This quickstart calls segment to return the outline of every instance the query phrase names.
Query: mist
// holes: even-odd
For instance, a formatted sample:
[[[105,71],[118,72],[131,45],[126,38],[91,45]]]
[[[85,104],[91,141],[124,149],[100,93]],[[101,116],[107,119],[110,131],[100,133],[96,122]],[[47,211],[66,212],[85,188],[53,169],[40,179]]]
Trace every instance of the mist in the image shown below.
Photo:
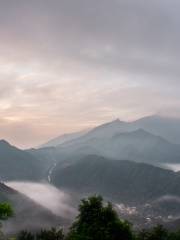
[[[164,164],[164,167],[171,170],[175,172],[179,172],[180,170],[180,164]],[[163,166],[162,165],[162,167],[163,167]]]
[[[54,214],[61,217],[68,219],[72,219],[76,214],[77,210],[71,206],[72,200],[70,196],[66,193],[47,183],[24,182],[16,181],[12,181],[10,182],[6,182],[7,185],[12,188],[23,194],[32,200],[36,203],[49,210]]]
[[[168,202],[172,201],[178,203],[180,203],[180,197],[172,195],[165,195],[161,197],[156,200],[156,202],[157,202],[170,201]]]

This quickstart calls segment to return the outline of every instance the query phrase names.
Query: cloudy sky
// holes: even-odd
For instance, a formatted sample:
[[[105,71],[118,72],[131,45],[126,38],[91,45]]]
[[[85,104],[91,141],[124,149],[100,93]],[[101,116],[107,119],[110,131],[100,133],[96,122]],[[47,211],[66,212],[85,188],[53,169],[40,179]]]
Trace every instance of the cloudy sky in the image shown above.
[[[0,138],[4,138],[17,146],[25,148],[38,145],[48,139],[63,133],[87,128],[118,118],[125,120],[132,120],[140,117],[157,113],[178,115],[180,104],[180,0],[172,0],[65,0],[0,0]]]

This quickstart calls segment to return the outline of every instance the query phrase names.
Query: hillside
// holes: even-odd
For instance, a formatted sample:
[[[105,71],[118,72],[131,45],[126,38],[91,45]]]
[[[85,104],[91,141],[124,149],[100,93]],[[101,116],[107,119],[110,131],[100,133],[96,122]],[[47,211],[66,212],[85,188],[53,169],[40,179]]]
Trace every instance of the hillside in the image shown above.
[[[9,187],[8,187],[4,184],[0,183],[0,201],[3,202],[9,202],[12,206],[14,210],[15,214],[14,217],[3,223],[3,228],[6,232],[10,233],[12,232],[16,232],[23,229],[36,230],[42,228],[51,226],[55,226],[59,224],[67,224],[67,221],[61,218],[56,216],[50,211],[34,202],[30,199]]]
[[[29,153],[25,151],[19,149],[11,145],[7,142],[1,139],[0,144],[0,178],[2,181],[13,180],[38,180],[42,178],[42,170],[40,162],[36,157]]]
[[[124,202],[130,204],[140,204],[153,201],[165,195],[173,195],[180,196],[180,175],[169,170],[166,170],[146,164],[127,161],[115,161],[92,155],[85,157],[79,161],[65,166],[59,164],[52,174],[52,182],[58,187],[62,187],[79,193],[84,195],[88,194],[97,193],[113,200],[113,202]]]
[[[179,218],[180,214],[180,174],[175,172],[143,163],[138,163],[125,160],[120,161],[108,159],[101,157],[93,155],[84,157],[79,160],[73,161],[72,158],[70,162],[59,163],[51,175],[52,182],[55,186],[75,194],[75,196],[79,195],[79,199],[94,194],[102,195],[107,200],[112,202],[116,206],[120,216],[127,219],[132,222],[138,227],[146,227],[158,223],[170,222],[170,223]]]
[[[48,142],[41,145],[40,148],[55,147],[66,142],[73,140],[80,137],[84,135],[88,132],[88,130],[85,130],[77,132],[74,133],[64,134],[57,137],[49,141]]]

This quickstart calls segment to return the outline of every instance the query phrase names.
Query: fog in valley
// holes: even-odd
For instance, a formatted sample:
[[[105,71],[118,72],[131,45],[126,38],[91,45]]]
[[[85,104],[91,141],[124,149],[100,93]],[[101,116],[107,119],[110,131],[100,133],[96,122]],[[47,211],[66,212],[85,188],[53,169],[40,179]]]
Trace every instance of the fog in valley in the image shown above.
[[[45,182],[40,183],[30,182],[13,181],[11,182],[6,182],[7,185],[12,188],[25,195],[31,199],[38,204],[45,208],[46,208],[56,215],[64,218],[71,219],[76,215],[77,211],[71,205],[71,197],[66,193],[49,184]]]

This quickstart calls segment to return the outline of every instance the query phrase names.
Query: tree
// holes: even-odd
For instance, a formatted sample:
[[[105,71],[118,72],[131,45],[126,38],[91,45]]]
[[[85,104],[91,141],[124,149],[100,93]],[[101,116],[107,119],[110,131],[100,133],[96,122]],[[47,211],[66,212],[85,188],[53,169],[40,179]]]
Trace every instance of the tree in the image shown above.
[[[35,234],[32,233],[28,231],[22,231],[18,234],[17,239],[18,240],[64,240],[64,235],[62,229],[58,230],[56,228],[52,228],[49,230],[41,230],[39,233]]]
[[[159,225],[155,227],[154,227],[150,235],[149,240],[168,240],[168,232],[163,226]]]
[[[137,231],[137,235],[136,239],[139,240],[148,240],[150,236],[151,233],[150,230],[143,229],[141,230],[138,232]]]
[[[35,237],[31,232],[24,230],[20,232],[17,237],[17,240],[34,240],[35,238]]]
[[[64,235],[62,229],[57,230],[56,228],[52,228],[49,230],[41,230],[41,231],[38,235],[37,233],[36,239],[39,240],[62,240],[64,239]]]
[[[177,235],[174,232],[174,235],[171,235],[171,238],[169,233],[163,226],[159,225],[155,227],[149,230],[141,230],[137,235],[137,240],[172,240],[170,239],[174,240],[175,238],[173,237]]]
[[[75,222],[72,226],[68,235],[67,239],[70,240],[130,240],[134,238],[132,233],[131,226],[127,221],[120,220],[117,214],[110,203],[104,205],[102,197],[98,196],[94,196],[87,199],[83,199],[79,207],[79,214]]]
[[[12,217],[14,213],[13,212],[12,208],[11,207],[8,203],[0,203],[0,220],[6,220],[10,217]],[[5,238],[4,237],[4,236],[2,231],[0,231],[0,240]],[[0,227],[2,226],[0,222]]]
[[[0,220],[6,220],[10,217],[12,217],[14,213],[13,212],[12,208],[11,207],[8,203],[0,203]]]

